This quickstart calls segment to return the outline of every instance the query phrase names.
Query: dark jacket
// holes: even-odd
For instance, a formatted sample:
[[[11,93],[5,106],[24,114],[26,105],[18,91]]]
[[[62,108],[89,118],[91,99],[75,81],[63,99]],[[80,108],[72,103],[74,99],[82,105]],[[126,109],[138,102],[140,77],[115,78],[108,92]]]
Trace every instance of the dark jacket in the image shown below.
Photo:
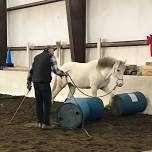
[[[34,58],[34,63],[33,61],[32,67],[29,73],[27,80],[27,82],[32,82],[30,81],[37,82],[43,82],[41,83],[51,82],[52,77],[51,75],[52,69],[54,73],[60,76],[64,76],[64,72],[58,69],[57,67],[57,63],[55,57],[49,53],[47,49],[45,49],[45,50]]]

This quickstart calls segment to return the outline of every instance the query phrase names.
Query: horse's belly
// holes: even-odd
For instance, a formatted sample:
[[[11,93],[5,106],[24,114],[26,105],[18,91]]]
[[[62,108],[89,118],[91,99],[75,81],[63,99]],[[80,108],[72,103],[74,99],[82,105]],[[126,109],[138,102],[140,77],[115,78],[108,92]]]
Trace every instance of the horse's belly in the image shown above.
[[[82,80],[78,82],[78,86],[81,88],[86,88],[86,89],[90,88],[90,82],[88,81],[85,80],[87,79],[82,79]]]
[[[80,76],[82,77],[79,76],[78,78],[75,74],[73,77],[73,79],[71,75],[71,77],[72,79],[75,84],[76,85],[81,88],[90,88],[90,82],[88,77]]]

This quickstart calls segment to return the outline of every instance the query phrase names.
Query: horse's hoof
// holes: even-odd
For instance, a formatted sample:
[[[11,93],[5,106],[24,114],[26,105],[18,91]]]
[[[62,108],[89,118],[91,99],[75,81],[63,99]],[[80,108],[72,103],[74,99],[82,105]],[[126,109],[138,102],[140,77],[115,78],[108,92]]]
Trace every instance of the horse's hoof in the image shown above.
[[[105,110],[109,111],[111,108],[110,104],[109,106],[108,104],[106,107],[105,105]]]

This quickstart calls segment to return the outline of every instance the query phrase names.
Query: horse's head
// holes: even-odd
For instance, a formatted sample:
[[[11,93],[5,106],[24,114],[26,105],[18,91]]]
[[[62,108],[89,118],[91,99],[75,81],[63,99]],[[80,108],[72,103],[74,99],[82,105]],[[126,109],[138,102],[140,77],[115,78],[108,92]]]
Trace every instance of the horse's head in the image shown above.
[[[120,87],[123,85],[123,76],[125,69],[125,64],[126,60],[125,62],[109,57],[106,57],[99,59],[97,65],[98,72],[99,70],[101,73],[101,75],[105,75],[106,72],[106,75],[105,80],[109,80],[112,75],[112,78],[116,83],[117,86]],[[110,72],[109,74],[109,70],[110,68]]]
[[[123,76],[126,66],[125,67],[126,60],[125,62],[121,61],[116,61],[114,65],[113,64],[112,74],[116,81],[116,85],[119,87],[122,87],[123,85]]]

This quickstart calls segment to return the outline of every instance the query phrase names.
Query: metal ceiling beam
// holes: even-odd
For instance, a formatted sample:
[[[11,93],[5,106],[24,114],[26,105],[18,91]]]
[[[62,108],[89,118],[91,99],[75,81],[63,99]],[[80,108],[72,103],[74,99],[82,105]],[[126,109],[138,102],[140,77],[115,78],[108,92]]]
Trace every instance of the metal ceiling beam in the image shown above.
[[[67,18],[68,22],[69,38],[70,40],[71,56],[72,61],[81,62],[85,62],[85,53],[86,29],[86,0],[65,0],[66,4]]]
[[[42,1],[34,2],[22,5],[11,7],[7,8],[7,11],[12,11],[22,9],[33,7],[37,6],[44,5],[51,3],[59,2],[60,1],[65,1],[63,0],[44,0]]]
[[[0,0],[0,64],[1,66],[4,62],[5,64],[6,59],[7,45],[7,16],[6,11],[7,13],[6,8],[6,0]]]

